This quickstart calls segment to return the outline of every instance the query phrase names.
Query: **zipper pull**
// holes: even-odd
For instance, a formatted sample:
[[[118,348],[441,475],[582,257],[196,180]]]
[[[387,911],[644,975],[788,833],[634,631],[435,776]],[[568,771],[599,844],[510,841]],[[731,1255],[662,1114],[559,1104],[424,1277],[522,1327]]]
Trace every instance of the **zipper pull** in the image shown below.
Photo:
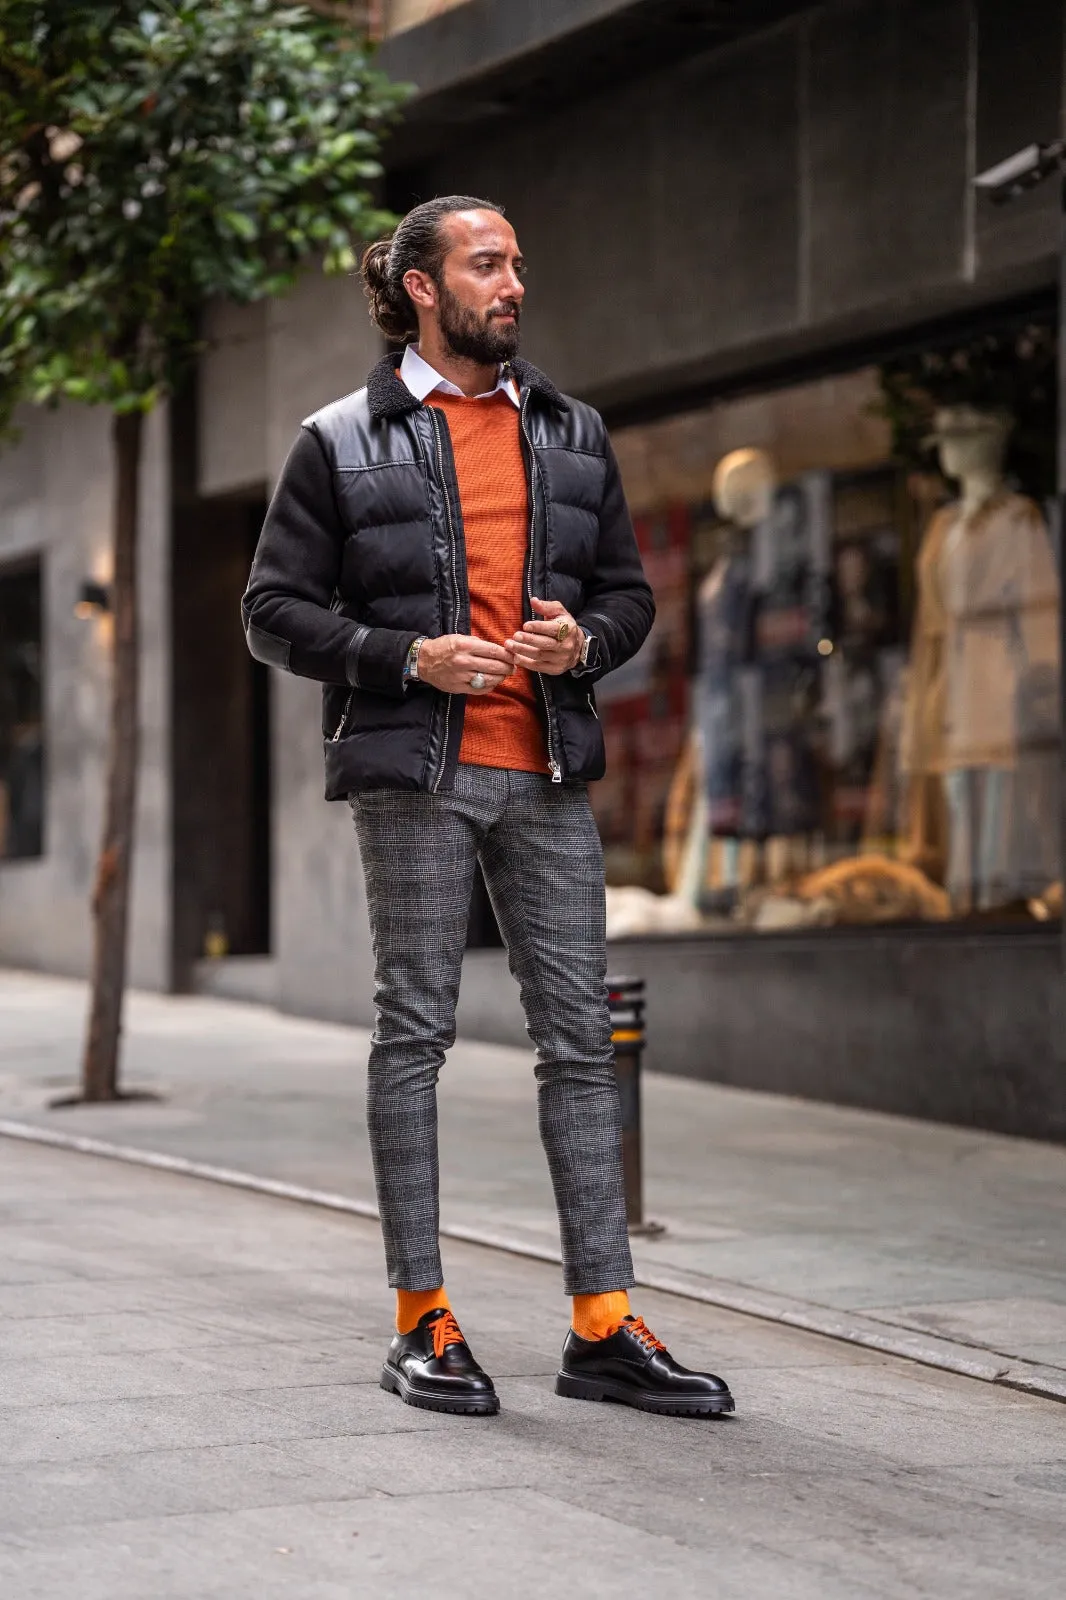
[[[551,758],[549,763],[551,770],[553,784],[561,784],[562,780],[561,769],[558,762]]]
[[[354,690],[349,693],[343,709],[341,718],[335,731],[331,738],[330,742],[334,744],[340,741],[342,734],[350,712],[354,696]]]

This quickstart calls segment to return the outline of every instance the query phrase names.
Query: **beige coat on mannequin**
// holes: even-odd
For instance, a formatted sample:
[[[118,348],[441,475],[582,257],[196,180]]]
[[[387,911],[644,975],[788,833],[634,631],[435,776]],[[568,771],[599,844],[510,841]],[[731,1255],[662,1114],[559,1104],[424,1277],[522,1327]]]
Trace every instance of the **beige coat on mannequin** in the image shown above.
[[[901,748],[901,766],[908,775],[948,772],[963,767],[1015,768],[1020,750],[1049,736],[1045,718],[1027,715],[1023,685],[1038,670],[1057,673],[1059,584],[1047,528],[1039,507],[1030,498],[1006,491],[1000,472],[1008,422],[994,415],[956,406],[937,414],[941,459],[945,472],[961,481],[961,500],[937,513],[928,527],[918,559],[919,602],[914,631]]]
[[[951,407],[937,414],[937,436],[943,470],[961,483],[960,501],[938,512],[928,527],[918,559],[919,604],[914,628],[900,751],[901,769],[909,781],[905,856],[937,877],[942,873],[946,846],[959,844],[944,835],[946,819],[935,789],[955,772],[1017,774],[1022,763],[1046,766],[1057,743],[1057,708],[1059,583],[1047,527],[1037,503],[1004,487],[1001,464],[1010,424],[1009,417],[968,407]],[[1033,816],[1035,827],[1053,838],[1055,823]],[[1006,884],[1011,879],[1010,848],[1000,862]]]

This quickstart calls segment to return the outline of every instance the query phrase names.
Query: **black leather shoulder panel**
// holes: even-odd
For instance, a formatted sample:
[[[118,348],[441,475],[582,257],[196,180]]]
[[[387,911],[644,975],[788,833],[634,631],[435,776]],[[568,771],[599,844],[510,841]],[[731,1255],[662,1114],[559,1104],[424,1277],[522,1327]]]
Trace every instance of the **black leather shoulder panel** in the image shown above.
[[[376,468],[417,463],[420,459],[416,438],[408,418],[403,416],[374,418],[371,414],[365,387],[324,407],[306,419],[303,425],[316,433],[334,470],[341,472],[372,470]]]
[[[582,402],[566,397],[568,409],[564,411],[554,406],[539,404],[530,407],[530,425],[535,446],[539,449],[563,449],[602,457],[606,454],[607,440],[606,429],[598,412]]]

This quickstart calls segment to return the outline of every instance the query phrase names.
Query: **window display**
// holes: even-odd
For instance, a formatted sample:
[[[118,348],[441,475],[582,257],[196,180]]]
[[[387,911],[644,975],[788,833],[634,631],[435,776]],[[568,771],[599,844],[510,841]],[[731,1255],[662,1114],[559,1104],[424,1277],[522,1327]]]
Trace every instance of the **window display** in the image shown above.
[[[601,708],[609,750],[609,778],[592,792],[608,861],[610,933],[761,929],[973,917],[1032,919],[1059,905],[1059,578],[1051,531],[1041,503],[1054,436],[1053,386],[1043,385],[1055,347],[1047,328],[1024,328],[914,360],[618,432],[616,442],[659,615],[641,656],[603,685]]]
[[[0,860],[40,856],[43,850],[43,737],[41,655],[41,588],[39,564],[0,573]]]
[[[944,473],[959,484],[959,498],[933,515],[918,559],[918,600],[899,759],[913,803],[926,779],[940,777],[945,815],[937,818],[932,836],[922,833],[931,811],[919,798],[906,831],[908,851],[944,881],[953,910],[963,912],[1022,902],[1043,893],[1057,873],[1059,730],[1058,578],[1044,514],[1032,499],[1010,489],[1003,479],[1003,462],[1012,422],[1008,414],[959,405],[937,412],[935,437]]]

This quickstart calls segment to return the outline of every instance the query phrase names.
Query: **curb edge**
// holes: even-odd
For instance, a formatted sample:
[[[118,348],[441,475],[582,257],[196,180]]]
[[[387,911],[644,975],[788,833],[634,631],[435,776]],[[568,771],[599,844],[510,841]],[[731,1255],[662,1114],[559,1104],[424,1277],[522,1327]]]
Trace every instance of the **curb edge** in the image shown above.
[[[1066,1372],[1008,1358],[979,1346],[971,1346],[830,1308],[734,1283],[675,1270],[660,1271],[636,1265],[635,1282],[641,1287],[877,1351],[883,1354],[1066,1404]],[[372,1203],[330,1191],[323,1191],[178,1156],[0,1118],[0,1137],[142,1167],[377,1221],[377,1208]],[[562,1260],[558,1251],[505,1233],[444,1222],[439,1229],[443,1237],[556,1265]]]

